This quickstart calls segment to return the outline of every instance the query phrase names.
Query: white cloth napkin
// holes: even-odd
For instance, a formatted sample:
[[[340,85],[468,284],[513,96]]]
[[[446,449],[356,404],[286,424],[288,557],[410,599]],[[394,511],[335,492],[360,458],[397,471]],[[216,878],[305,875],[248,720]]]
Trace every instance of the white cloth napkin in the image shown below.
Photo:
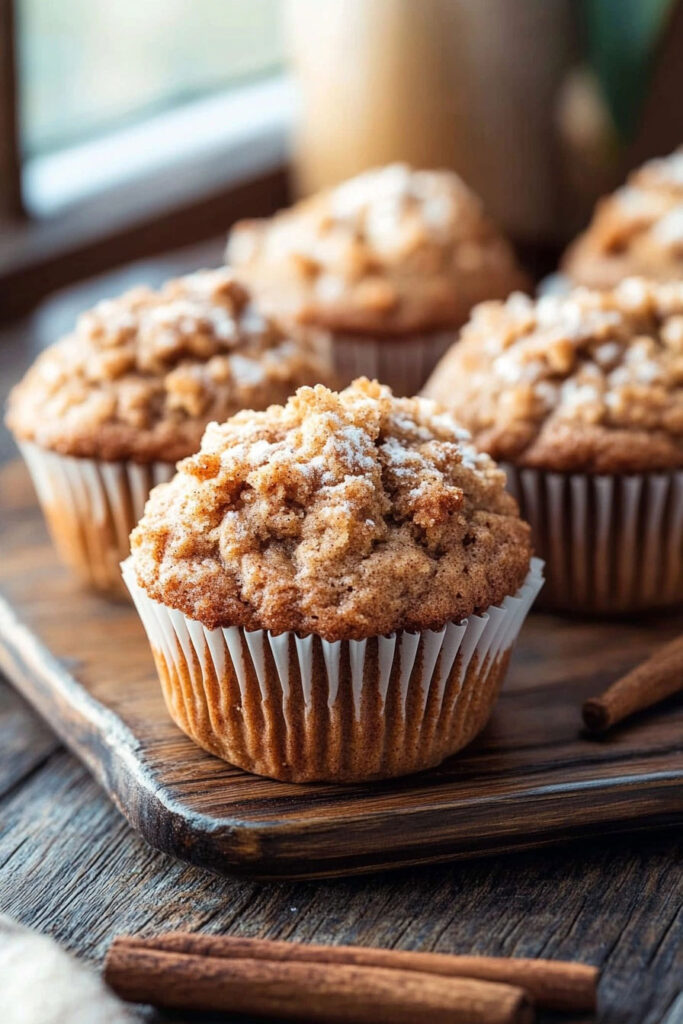
[[[5,915],[0,915],[0,1019],[3,1024],[137,1024],[140,1018],[108,990],[99,976],[92,970],[69,955],[52,939],[23,927]]]

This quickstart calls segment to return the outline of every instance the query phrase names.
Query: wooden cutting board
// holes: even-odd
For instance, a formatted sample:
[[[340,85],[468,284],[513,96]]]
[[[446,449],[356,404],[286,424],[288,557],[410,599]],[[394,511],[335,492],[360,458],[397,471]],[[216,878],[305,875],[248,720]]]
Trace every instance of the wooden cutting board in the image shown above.
[[[580,704],[683,628],[682,615],[658,616],[646,621],[593,623],[534,614],[525,625],[500,702],[486,731],[467,750],[438,768],[414,777],[366,786],[291,785],[251,776],[197,749],[172,723],[165,710],[145,635],[132,606],[112,603],[82,591],[55,559],[24,469],[16,463],[0,473],[0,667],[89,768],[124,815],[152,846],[207,868],[262,877],[324,877],[520,849],[590,836],[678,824],[683,821],[683,699],[644,714],[599,741],[581,734]]]

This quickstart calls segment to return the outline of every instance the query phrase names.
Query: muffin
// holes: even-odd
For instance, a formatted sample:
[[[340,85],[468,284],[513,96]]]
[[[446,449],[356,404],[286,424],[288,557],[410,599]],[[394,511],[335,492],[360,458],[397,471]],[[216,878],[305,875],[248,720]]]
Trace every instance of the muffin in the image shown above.
[[[245,407],[263,408],[284,400],[300,386],[330,380],[326,367],[311,345],[291,339],[256,309],[244,287],[225,269],[199,272],[167,283],[157,292],[141,286],[114,300],[104,301],[80,318],[73,332],[43,352],[9,397],[7,420],[27,462],[55,544],[63,560],[86,582],[99,590],[126,593],[121,583],[120,562],[129,553],[129,534],[142,512],[150,487],[173,476],[175,462],[196,451],[208,421],[225,418]]]
[[[504,486],[505,478],[488,456],[476,454],[450,416],[425,399],[397,399],[387,388],[361,378],[339,394],[320,386],[300,389],[285,406],[258,413],[243,412],[206,430],[199,453],[180,463],[175,478],[153,490],[142,519],[132,534],[132,553],[123,570],[150,640],[171,718],[202,748],[251,772],[289,781],[358,781],[410,773],[437,764],[466,744],[484,727],[494,705],[518,631],[541,582],[539,563],[530,564],[529,530]]]
[[[631,612],[683,601],[683,283],[660,284],[629,278],[612,291],[599,292],[578,288],[565,297],[547,296],[535,302],[522,295],[511,296],[506,303],[486,303],[476,308],[459,344],[445,356],[425,388],[425,394],[458,410],[459,419],[472,431],[474,444],[505,464],[511,490],[532,526],[534,547],[546,561],[548,580],[542,599],[548,607],[586,612]]]
[[[268,220],[238,222],[229,237],[226,260],[244,277],[272,315],[303,330],[319,330],[330,340],[335,366],[343,384],[362,374],[379,379],[404,396],[416,393],[476,302],[489,298],[503,298],[516,288],[526,288],[526,279],[518,267],[511,248],[484,214],[480,201],[453,172],[419,171],[397,164],[363,174],[301,202]]]
[[[601,289],[611,289],[627,276],[637,275],[660,281],[683,280],[683,148],[666,157],[650,161],[631,175],[626,185],[599,202],[592,221],[586,231],[571,245],[563,261],[563,270],[573,283]]]

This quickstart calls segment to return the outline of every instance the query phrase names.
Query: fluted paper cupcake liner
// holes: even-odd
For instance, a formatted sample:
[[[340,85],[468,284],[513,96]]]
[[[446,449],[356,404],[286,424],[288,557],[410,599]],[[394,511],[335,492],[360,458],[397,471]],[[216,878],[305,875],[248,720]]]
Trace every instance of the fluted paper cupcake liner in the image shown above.
[[[390,386],[396,396],[411,396],[418,393],[441,357],[456,339],[458,332],[450,330],[414,335],[405,338],[397,339],[338,333],[331,334],[331,356],[341,388],[359,377],[364,376]]]
[[[120,563],[129,553],[129,535],[143,513],[149,492],[156,484],[169,480],[175,471],[174,464],[160,461],[144,465],[128,461],[110,462],[61,455],[25,441],[19,446],[29,470],[53,541],[62,561],[88,585],[102,591],[126,596],[127,592],[121,581]]]
[[[532,525],[534,549],[546,560],[547,582],[539,605],[552,609],[605,614],[626,613],[683,603],[683,471],[620,476],[554,473],[505,465],[509,489],[518,500],[522,516]]]
[[[151,599],[137,583],[130,560],[123,564],[123,574],[148,635],[168,709],[175,723],[204,749],[251,772],[287,781],[359,781],[411,773],[437,764],[467,744],[485,726],[497,698],[513,646],[528,611],[543,582],[543,562],[533,558],[527,578],[517,593],[483,613],[443,627],[440,631],[402,632],[365,640],[328,642],[318,637],[232,627],[211,629]]]

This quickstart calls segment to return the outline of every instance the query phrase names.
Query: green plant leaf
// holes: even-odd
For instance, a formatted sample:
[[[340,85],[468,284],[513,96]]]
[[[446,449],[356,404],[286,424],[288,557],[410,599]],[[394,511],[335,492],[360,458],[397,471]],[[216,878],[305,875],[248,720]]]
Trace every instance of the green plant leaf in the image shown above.
[[[583,0],[589,62],[597,76],[610,110],[615,127],[622,141],[628,141],[634,137],[642,107],[649,85],[656,49],[674,6],[678,0]]]

